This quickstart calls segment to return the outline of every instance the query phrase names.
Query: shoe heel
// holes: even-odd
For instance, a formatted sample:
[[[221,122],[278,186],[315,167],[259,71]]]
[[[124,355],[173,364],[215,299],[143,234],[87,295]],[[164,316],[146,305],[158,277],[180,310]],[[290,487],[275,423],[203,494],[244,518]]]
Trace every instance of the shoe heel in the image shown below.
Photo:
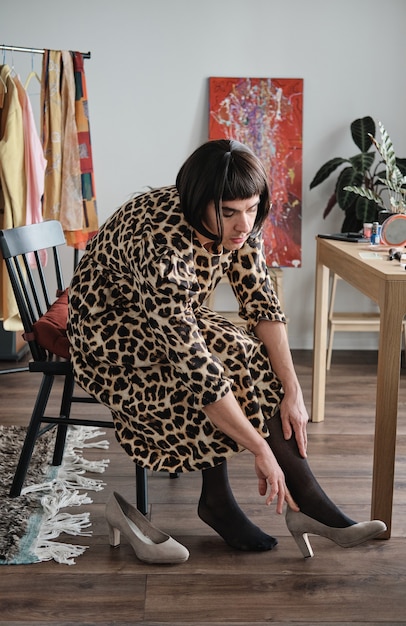
[[[312,558],[314,554],[307,533],[303,533],[295,532],[290,531],[292,535],[304,558]]]
[[[118,547],[120,545],[120,541],[121,535],[120,530],[108,524],[109,530],[109,540],[110,546],[114,547]]]

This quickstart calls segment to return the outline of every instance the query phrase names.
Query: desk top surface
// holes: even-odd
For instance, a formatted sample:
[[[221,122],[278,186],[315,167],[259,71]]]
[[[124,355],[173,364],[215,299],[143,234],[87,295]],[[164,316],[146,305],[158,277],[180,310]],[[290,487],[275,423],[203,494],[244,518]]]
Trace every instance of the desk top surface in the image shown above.
[[[365,276],[374,276],[382,280],[391,281],[406,281],[406,271],[404,266],[397,260],[389,261],[389,250],[391,246],[382,245],[372,246],[367,243],[361,243],[345,242],[317,237],[317,248],[318,260],[341,276],[345,279],[348,274],[357,270]]]

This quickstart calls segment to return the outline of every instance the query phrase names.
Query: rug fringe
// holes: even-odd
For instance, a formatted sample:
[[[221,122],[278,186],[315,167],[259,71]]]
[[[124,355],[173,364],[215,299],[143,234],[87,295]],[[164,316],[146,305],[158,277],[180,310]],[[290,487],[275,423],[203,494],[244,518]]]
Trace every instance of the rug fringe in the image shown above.
[[[73,565],[75,564],[75,557],[81,556],[89,546],[81,546],[61,543],[53,541],[43,541],[36,549],[36,554],[39,560],[42,561],[54,560],[60,564]]]
[[[105,431],[100,430],[98,427],[88,427],[76,426],[74,425],[69,427],[70,431],[70,443],[73,447],[78,448],[100,448],[109,449],[109,443],[107,440],[103,440],[89,443],[89,439],[93,439],[106,434]]]
[[[106,434],[97,428],[71,426],[68,430],[62,466],[51,468],[51,479],[39,484],[26,487],[22,490],[21,494],[35,493],[42,494],[41,503],[43,514],[32,550],[39,561],[54,560],[60,564],[75,565],[75,557],[80,556],[88,547],[52,541],[63,533],[75,536],[91,536],[89,513],[72,514],[59,511],[64,508],[91,504],[92,500],[87,493],[79,493],[78,488],[99,491],[103,489],[105,485],[101,480],[84,476],[85,472],[103,473],[110,462],[107,458],[97,461],[88,461],[76,450],[86,448],[108,448],[108,441],[89,442],[88,440]]]
[[[71,491],[66,483],[56,485],[52,493],[44,495],[41,499],[41,504],[48,517],[55,517],[61,509],[75,506],[79,506],[92,503],[92,499],[86,493],[80,494],[78,490]]]

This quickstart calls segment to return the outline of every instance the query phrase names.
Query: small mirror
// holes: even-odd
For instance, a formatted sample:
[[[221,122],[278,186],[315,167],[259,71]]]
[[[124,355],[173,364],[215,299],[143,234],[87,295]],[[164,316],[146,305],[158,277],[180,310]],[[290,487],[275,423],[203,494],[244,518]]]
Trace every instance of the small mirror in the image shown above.
[[[381,240],[383,244],[394,246],[406,245],[406,215],[400,214],[396,214],[389,218],[383,223],[381,233]]]

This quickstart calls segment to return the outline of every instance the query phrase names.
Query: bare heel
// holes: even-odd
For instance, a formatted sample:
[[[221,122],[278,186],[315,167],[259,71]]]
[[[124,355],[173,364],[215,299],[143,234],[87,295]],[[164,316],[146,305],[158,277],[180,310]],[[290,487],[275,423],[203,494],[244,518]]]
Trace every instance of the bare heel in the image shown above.
[[[114,527],[109,524],[109,540],[110,546],[114,547],[118,547],[120,544],[121,535],[120,530]]]

